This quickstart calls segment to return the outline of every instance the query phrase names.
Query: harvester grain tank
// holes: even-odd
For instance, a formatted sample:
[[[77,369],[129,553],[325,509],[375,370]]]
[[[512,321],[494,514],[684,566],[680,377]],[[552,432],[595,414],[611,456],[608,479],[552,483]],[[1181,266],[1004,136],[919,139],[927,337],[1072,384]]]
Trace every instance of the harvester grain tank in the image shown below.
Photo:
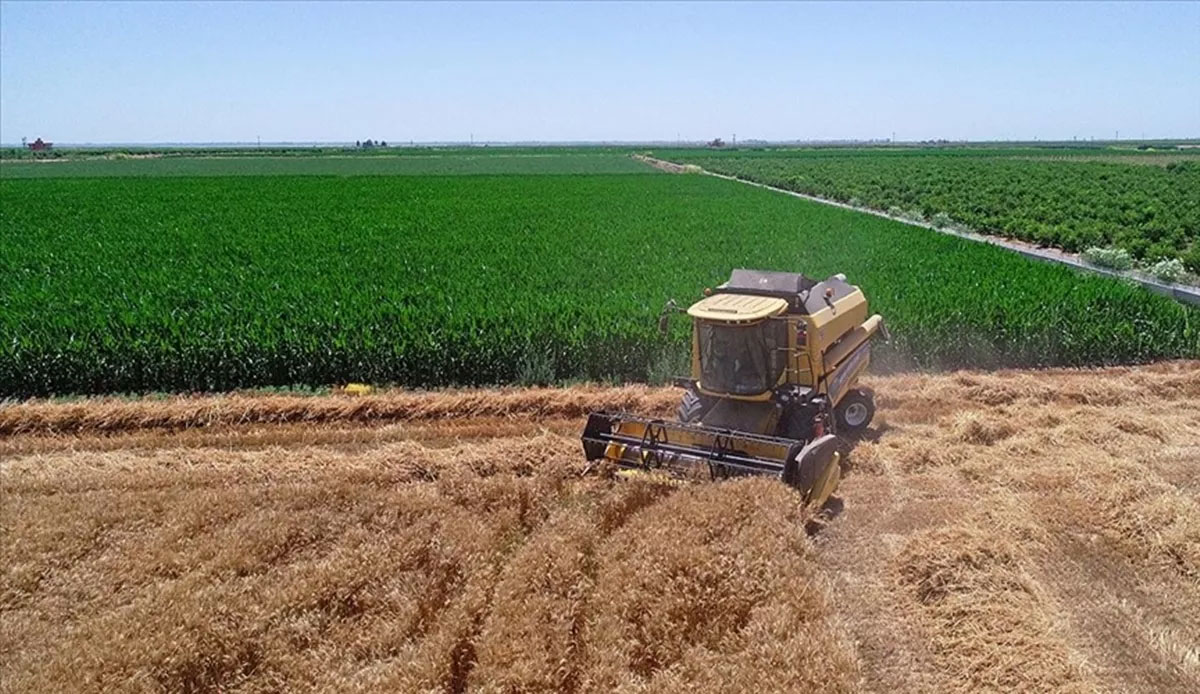
[[[840,471],[836,434],[854,434],[866,428],[876,410],[872,393],[856,385],[870,361],[871,338],[886,330],[880,315],[869,315],[865,294],[839,274],[818,282],[800,274],[734,269],[730,279],[686,310],[693,322],[691,377],[676,381],[684,390],[676,422],[624,413],[597,412],[590,415],[581,439],[588,461],[607,460],[635,473],[666,474],[676,477],[717,479],[750,474],[775,476],[802,492],[810,504],[822,506],[837,487]],[[664,326],[674,306],[672,301],[662,315]]]

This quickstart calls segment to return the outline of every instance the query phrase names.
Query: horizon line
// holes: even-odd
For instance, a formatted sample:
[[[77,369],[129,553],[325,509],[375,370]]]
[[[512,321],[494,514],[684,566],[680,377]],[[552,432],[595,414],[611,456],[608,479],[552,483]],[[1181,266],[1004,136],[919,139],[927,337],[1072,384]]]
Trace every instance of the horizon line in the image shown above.
[[[723,141],[725,147],[736,147],[740,145],[799,145],[844,144],[901,145],[924,144],[985,144],[1008,143],[1027,144],[1031,143],[1044,144],[1186,142],[1200,142],[1199,136],[1114,139],[1109,138],[1065,139],[938,139],[908,140],[885,138],[800,139],[774,140],[759,138],[749,138],[739,141]],[[380,139],[374,143],[387,143],[386,148],[445,147],[528,146],[571,146],[706,145],[713,141],[700,139],[596,140],[436,140],[420,141],[412,140],[392,141]],[[363,140],[296,140],[256,141],[174,141],[48,142],[59,148],[146,147],[274,147],[299,146],[308,147],[331,146],[354,146]],[[0,142],[2,148],[23,148],[28,142]]]

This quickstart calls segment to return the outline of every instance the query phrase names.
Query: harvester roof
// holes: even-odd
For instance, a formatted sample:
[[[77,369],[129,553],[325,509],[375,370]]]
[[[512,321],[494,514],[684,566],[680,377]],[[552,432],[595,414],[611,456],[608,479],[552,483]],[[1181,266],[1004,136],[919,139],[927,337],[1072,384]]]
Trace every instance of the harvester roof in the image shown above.
[[[692,305],[688,310],[688,314],[694,318],[727,322],[749,322],[756,321],[785,312],[789,306],[788,302],[781,298],[729,293],[731,294],[714,294]]]

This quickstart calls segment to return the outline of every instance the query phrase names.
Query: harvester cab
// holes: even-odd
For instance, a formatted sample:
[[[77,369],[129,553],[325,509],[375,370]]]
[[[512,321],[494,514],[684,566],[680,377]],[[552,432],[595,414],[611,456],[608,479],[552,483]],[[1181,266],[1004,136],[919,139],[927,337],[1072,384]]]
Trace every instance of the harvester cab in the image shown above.
[[[686,310],[693,322],[691,377],[676,381],[684,390],[676,422],[623,413],[598,412],[590,415],[581,440],[588,461],[606,459],[628,470],[679,477],[716,479],[745,474],[773,475],[802,492],[810,504],[822,506],[837,487],[840,471],[836,434],[855,434],[867,428],[875,409],[872,393],[857,387],[858,378],[870,361],[870,338],[885,331],[880,315],[869,315],[865,294],[839,274],[818,283],[800,274],[738,269],[727,281]]]

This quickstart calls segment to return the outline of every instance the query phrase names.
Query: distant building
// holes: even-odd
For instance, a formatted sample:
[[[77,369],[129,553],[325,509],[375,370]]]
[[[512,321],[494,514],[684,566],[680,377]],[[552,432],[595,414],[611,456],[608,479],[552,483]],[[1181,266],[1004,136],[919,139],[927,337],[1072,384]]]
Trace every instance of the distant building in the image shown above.
[[[33,142],[27,145],[30,150],[35,151],[42,151],[51,150],[53,143],[44,141],[39,137]]]

